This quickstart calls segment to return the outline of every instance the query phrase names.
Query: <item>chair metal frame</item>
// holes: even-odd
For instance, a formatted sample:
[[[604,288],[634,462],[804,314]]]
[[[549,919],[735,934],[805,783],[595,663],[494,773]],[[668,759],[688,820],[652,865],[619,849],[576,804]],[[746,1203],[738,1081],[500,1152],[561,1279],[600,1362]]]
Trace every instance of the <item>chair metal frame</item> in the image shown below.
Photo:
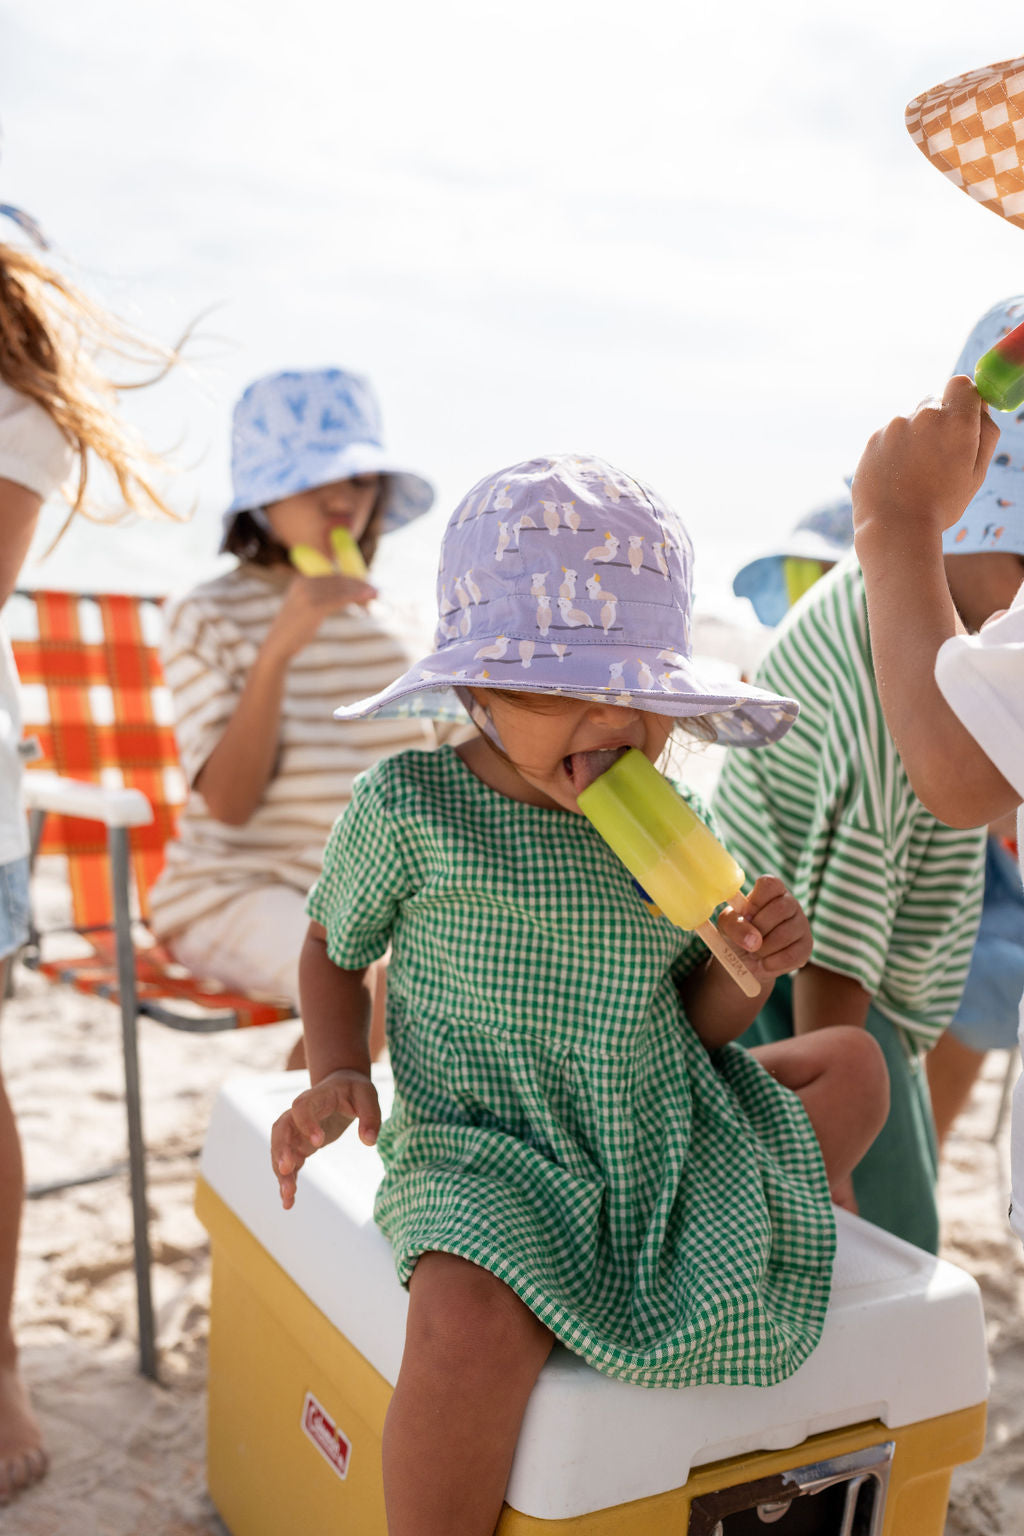
[[[163,684],[156,645],[144,639],[138,613],[141,604],[159,605],[160,599],[123,594],[18,591],[36,608],[37,637],[11,637],[22,685],[41,685],[47,692],[48,719],[36,719],[26,710],[26,729],[43,737],[42,766],[30,766],[23,779],[33,861],[48,846],[68,859],[70,887],[75,829],[88,822],[105,829],[105,857],[109,870],[109,920],[75,925],[69,930],[94,946],[90,956],[47,960],[34,918],[22,962],[52,979],[119,1005],[122,1037],[140,1371],[158,1380],[157,1342],[151,1283],[152,1260],[146,1194],[146,1157],[142,1113],[138,1029],[139,1016],[188,1033],[211,1033],[248,1024],[270,1023],[296,1016],[290,1004],[248,998],[192,976],[176,965],[172,978],[161,973],[162,947],[137,946],[135,936],[146,916],[146,884],[159,866],[162,843],[173,829],[173,805],[158,802],[162,770],[177,763],[170,725],[156,729],[151,695]],[[131,783],[132,769],[112,761],[121,727],[132,737],[144,738],[156,756],[140,772],[149,793]],[[145,663],[122,699],[113,684],[118,665],[113,649],[136,644],[145,650]],[[103,731],[90,728],[88,690],[97,681],[110,683],[114,717]],[[82,602],[96,605],[104,621],[102,638],[81,638],[79,608]],[[99,778],[113,767],[125,780],[121,787],[69,777],[61,771],[70,755],[75,771]],[[63,751],[59,713],[72,701],[74,750]],[[88,1182],[102,1176],[92,1172],[56,1187]],[[60,632],[51,649],[57,661],[47,655],[48,629]],[[204,1010],[200,1015],[180,1011],[182,999]],[[132,840],[149,827],[144,853]],[[95,879],[90,879],[90,905],[95,909],[98,894]],[[81,658],[77,650],[91,647],[96,654]],[[122,708],[143,718],[121,719]],[[108,627],[119,632],[113,641],[106,633]],[[133,873],[137,910],[133,913]]]

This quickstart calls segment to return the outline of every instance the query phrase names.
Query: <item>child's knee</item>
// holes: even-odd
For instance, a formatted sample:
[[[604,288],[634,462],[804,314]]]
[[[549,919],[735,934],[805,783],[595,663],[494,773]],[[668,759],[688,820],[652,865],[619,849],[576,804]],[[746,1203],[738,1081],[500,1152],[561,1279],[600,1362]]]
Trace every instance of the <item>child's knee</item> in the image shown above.
[[[840,1077],[843,1088],[858,1100],[865,1116],[876,1122],[879,1130],[888,1116],[890,1093],[889,1074],[884,1054],[879,1044],[865,1029],[843,1025],[822,1032],[822,1039],[829,1039],[832,1055],[831,1068]]]
[[[537,1370],[551,1347],[551,1334],[507,1286],[487,1270],[452,1255],[430,1252],[419,1260],[410,1287],[413,1303],[410,1309],[406,1348],[444,1364],[444,1368],[462,1373],[518,1367],[535,1354],[538,1358]]]

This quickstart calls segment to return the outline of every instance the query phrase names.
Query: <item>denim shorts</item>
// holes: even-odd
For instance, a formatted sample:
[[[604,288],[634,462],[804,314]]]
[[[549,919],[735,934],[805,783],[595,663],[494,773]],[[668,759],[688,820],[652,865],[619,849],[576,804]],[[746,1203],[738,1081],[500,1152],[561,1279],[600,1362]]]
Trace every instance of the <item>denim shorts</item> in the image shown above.
[[[0,866],[0,962],[24,946],[29,934],[29,860],[25,857]]]
[[[1014,1049],[1017,1043],[1020,1001],[1024,990],[1024,898],[1017,863],[997,841],[988,838],[984,899],[978,935],[960,1007],[950,1026],[951,1033],[964,1045],[979,1052],[995,1049]]]

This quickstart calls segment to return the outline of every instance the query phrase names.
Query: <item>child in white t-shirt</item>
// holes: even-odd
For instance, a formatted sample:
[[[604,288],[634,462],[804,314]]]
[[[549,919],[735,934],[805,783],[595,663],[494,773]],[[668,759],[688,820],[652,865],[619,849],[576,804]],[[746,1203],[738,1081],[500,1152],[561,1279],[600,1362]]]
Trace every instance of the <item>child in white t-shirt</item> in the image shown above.
[[[887,722],[917,795],[939,819],[963,827],[991,822],[1017,810],[1018,854],[1022,846],[1024,783],[1024,585],[1008,610],[993,617],[973,636],[965,633],[950,596],[943,568],[943,530],[954,547],[961,529],[997,550],[1008,510],[1024,508],[1020,466],[999,462],[999,428],[968,377],[959,374],[949,381],[941,401],[928,400],[908,417],[898,417],[869,440],[853,481],[855,544],[865,580],[874,663]],[[1024,1240],[1024,1088],[1019,1084],[1013,1100],[1011,1224]],[[990,312],[979,325],[995,332],[987,342],[976,333],[977,356],[1007,327],[997,316],[1023,301],[1015,300]],[[1019,562],[1024,581],[1024,557],[1006,554]]]

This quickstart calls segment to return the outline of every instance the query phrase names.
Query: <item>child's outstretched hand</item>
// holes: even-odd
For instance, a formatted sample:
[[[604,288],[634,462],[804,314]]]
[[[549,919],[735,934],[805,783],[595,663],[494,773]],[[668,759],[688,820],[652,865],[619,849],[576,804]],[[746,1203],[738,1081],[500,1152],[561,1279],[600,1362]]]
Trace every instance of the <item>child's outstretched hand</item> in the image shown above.
[[[796,899],[777,876],[760,876],[749,894],[735,905],[724,908],[716,920],[719,931],[742,956],[748,967],[762,984],[801,967],[809,960],[812,948],[811,930],[807,917]]]
[[[290,1209],[294,1205],[298,1171],[313,1153],[338,1138],[353,1120],[358,1120],[358,1136],[367,1146],[375,1143],[382,1122],[377,1092],[368,1074],[343,1068],[330,1074],[295,1099],[291,1108],[278,1118],[271,1131],[271,1155],[284,1209]]]
[[[927,399],[908,417],[897,417],[870,438],[859,461],[852,484],[855,534],[858,548],[877,531],[889,535],[925,535],[937,540],[943,530],[955,524],[982,484],[1000,432],[972,381],[962,374],[949,379],[941,400]]]

